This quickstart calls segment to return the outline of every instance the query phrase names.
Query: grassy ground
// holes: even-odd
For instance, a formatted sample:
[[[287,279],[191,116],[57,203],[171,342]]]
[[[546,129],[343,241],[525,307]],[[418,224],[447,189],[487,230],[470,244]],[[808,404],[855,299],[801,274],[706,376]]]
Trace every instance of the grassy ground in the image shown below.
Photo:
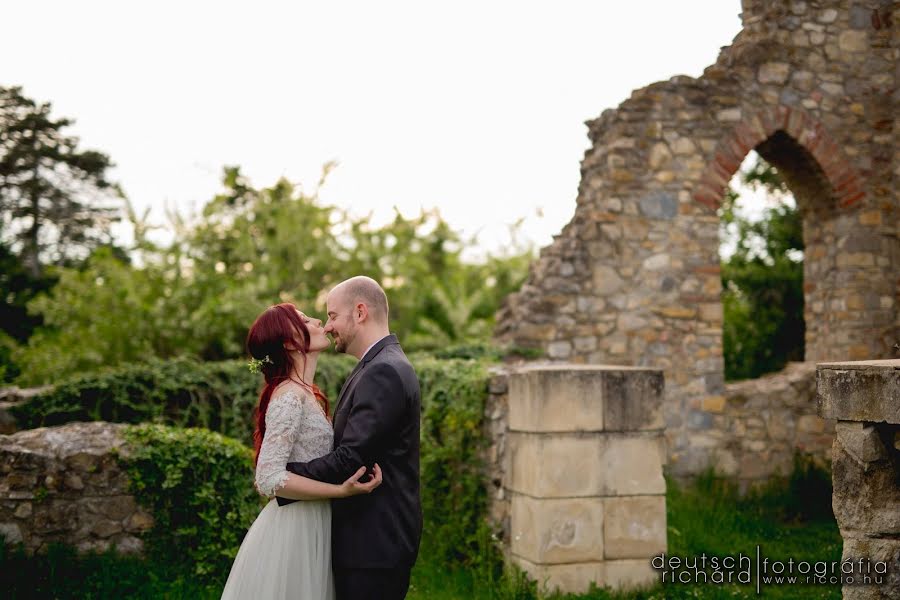
[[[739,552],[755,557],[757,544],[770,560],[840,561],[841,539],[830,509],[831,493],[827,475],[801,466],[792,477],[751,496],[740,498],[732,486],[713,477],[704,477],[685,490],[670,482],[667,497],[669,556],[736,556]],[[28,558],[4,548],[0,553],[0,587],[5,598],[219,598],[221,582],[208,583],[181,576],[168,567],[105,555],[76,558],[69,549],[57,548],[46,555]],[[423,554],[413,573],[409,600],[533,600],[540,597],[533,585],[512,574],[501,578],[482,569],[454,570],[432,563]],[[554,600],[657,600],[683,598],[757,598],[755,585],[694,585],[674,584],[618,595],[599,589],[582,596],[548,596]],[[840,586],[798,585],[762,586],[762,598],[840,598]]]
[[[840,561],[842,541],[831,511],[830,475],[800,460],[791,476],[745,497],[739,497],[735,486],[711,476],[702,477],[686,490],[669,481],[667,499],[669,556],[692,557],[703,554],[722,557],[742,553],[755,561],[757,544],[762,557],[775,561]],[[682,584],[658,585],[647,590],[616,594],[601,589],[582,595],[558,595],[543,596],[555,600],[663,600],[685,598],[731,599],[760,597],[778,599],[809,598],[840,599],[840,585],[787,584],[762,586],[758,596],[755,583],[749,585]],[[421,561],[414,572],[410,600],[448,600],[462,598],[478,600],[530,600],[541,597],[534,588],[509,576],[503,582],[492,581],[491,577],[462,571],[450,572],[430,563]]]

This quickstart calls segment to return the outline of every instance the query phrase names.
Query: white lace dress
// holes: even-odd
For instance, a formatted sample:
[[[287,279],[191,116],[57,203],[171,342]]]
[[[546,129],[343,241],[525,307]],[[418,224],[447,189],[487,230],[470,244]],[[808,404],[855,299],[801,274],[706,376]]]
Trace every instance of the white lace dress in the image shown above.
[[[222,595],[222,599],[261,600],[279,599],[334,600],[334,591],[331,564],[331,508],[329,500],[300,501],[279,508],[274,496],[287,480],[286,463],[298,461],[306,462],[331,452],[333,444],[333,429],[311,393],[289,384],[277,391],[270,401],[266,416],[266,429],[256,470],[255,485],[261,493],[272,498],[253,523],[243,541],[234,562]]]

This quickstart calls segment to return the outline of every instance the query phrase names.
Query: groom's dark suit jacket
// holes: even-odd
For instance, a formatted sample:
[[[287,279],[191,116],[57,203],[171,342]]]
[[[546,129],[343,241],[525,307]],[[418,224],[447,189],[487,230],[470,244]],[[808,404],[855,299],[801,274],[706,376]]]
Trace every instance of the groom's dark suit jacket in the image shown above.
[[[363,465],[370,467],[377,462],[382,469],[383,483],[370,494],[334,500],[332,504],[332,536],[333,566],[337,568],[384,568],[411,567],[415,562],[421,537],[422,525],[419,478],[420,424],[420,388],[415,372],[394,335],[389,335],[378,342],[365,354],[344,384],[334,410],[334,451],[311,462],[289,462],[286,469],[299,475],[334,484],[341,484]],[[288,499],[278,498],[279,505],[290,503]]]

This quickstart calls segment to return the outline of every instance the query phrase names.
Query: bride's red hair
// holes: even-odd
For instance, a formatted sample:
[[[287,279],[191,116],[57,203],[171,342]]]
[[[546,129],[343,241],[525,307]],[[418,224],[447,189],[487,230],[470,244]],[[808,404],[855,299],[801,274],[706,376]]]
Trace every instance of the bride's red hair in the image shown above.
[[[291,380],[312,391],[327,417],[329,413],[329,405],[327,399],[317,386],[304,383],[296,378],[295,371],[303,372],[304,365],[295,365],[285,347],[286,343],[293,345],[300,351],[304,361],[310,345],[310,332],[292,303],[282,303],[270,307],[260,314],[250,328],[246,342],[247,352],[256,360],[263,361],[260,367],[264,378],[264,383],[254,415],[256,426],[254,433],[255,464],[258,460],[261,445],[265,434],[265,421],[266,413],[273,391],[284,381]]]

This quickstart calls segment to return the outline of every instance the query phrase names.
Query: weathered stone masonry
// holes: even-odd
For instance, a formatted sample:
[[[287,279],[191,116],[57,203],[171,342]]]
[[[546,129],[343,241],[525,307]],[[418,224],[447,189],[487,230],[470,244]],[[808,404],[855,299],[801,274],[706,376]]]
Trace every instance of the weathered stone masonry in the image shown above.
[[[833,507],[843,540],[842,560],[855,562],[867,558],[874,573],[862,568],[852,574],[853,584],[844,578],[841,597],[848,600],[900,599],[900,360],[819,364],[817,370],[818,408],[823,417],[837,420],[833,454]],[[882,563],[882,569],[877,568],[876,562]]]
[[[665,461],[662,406],[663,378],[658,370],[615,367],[535,365],[498,370],[491,382],[486,425],[492,444],[487,453],[491,520],[502,527],[501,538],[508,558],[550,589],[557,588],[567,592],[586,592],[591,582],[618,589],[655,582],[656,574],[650,566],[650,557],[666,550],[667,535],[664,481],[662,467]]]
[[[896,179],[900,172],[900,110],[896,88],[898,40],[896,8],[889,2],[780,2],[744,0],[741,32],[699,79],[679,76],[637,91],[625,102],[588,123],[592,147],[584,157],[575,216],[534,264],[523,288],[510,297],[498,317],[498,339],[545,350],[551,361],[646,366],[664,369],[666,384],[666,420],[670,473],[687,476],[711,465],[724,469],[754,460],[728,442],[741,434],[721,411],[726,401],[722,356],[722,316],[717,207],[726,184],[752,148],[784,174],[803,216],[806,341],[807,361],[888,358],[900,337],[900,251]],[[823,442],[805,450],[824,454],[831,443]],[[770,421],[781,405],[759,416]],[[806,413],[816,419],[814,405]]]
[[[140,506],[129,491],[127,474],[121,469],[116,454],[125,451],[121,432],[125,425],[100,422],[72,423],[57,427],[28,430],[9,435],[0,435],[0,533],[9,544],[22,543],[27,553],[44,552],[51,543],[68,544],[82,551],[104,551],[114,546],[120,553],[140,553],[143,549],[141,534],[153,527],[152,517]]]

